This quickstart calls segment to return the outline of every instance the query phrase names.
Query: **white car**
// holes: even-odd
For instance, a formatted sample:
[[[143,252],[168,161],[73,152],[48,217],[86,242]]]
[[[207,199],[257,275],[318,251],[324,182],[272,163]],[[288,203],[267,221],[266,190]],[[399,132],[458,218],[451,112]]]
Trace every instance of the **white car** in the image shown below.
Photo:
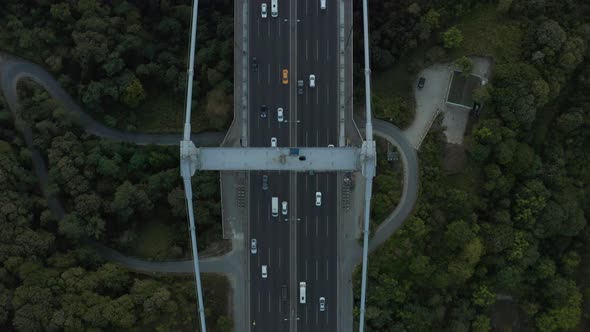
[[[278,0],[271,0],[271,16],[274,18],[278,17]]]
[[[277,111],[277,116],[278,122],[283,122],[284,120],[283,108],[278,108]]]
[[[326,0],[320,0],[320,8],[324,10],[326,9]]]
[[[288,203],[285,201],[283,201],[282,204],[282,213],[283,215],[287,215],[288,213]]]
[[[322,201],[322,193],[320,192],[316,192],[315,197],[315,205],[319,207],[320,205],[321,207]]]
[[[325,299],[324,297],[320,297],[319,302],[319,308],[321,312],[325,311]]]
[[[329,148],[333,148],[335,146],[333,144],[329,144],[328,146]]]
[[[271,147],[277,147],[277,139],[276,137],[272,137],[271,140]]]
[[[261,14],[262,18],[267,18],[267,5],[266,3],[262,3],[261,6]]]
[[[261,269],[262,278],[267,278],[268,276],[268,270],[267,265],[263,265],[262,264]]]
[[[316,79],[314,74],[311,74],[309,77],[309,86],[310,88],[314,88],[315,87],[315,83]]]
[[[252,254],[256,254],[257,252],[257,240],[255,239],[251,239],[251,252]]]

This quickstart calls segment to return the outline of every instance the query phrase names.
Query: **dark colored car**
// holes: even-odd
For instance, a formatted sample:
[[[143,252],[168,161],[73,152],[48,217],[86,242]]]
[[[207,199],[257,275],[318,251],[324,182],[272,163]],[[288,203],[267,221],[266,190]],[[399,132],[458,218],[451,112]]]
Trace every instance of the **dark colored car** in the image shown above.
[[[298,95],[302,95],[304,90],[303,91],[304,87],[304,83],[303,80],[298,80],[297,83],[297,89]]]
[[[251,67],[253,71],[257,71],[258,69],[257,59],[256,57],[252,57]]]
[[[267,175],[263,175],[262,178],[262,190],[268,190],[268,177]]]
[[[418,83],[418,88],[421,89],[424,87],[425,83],[425,79],[424,77],[420,77]]]
[[[260,117],[262,118],[266,118],[267,116],[267,106],[265,105],[261,105],[260,108]]]

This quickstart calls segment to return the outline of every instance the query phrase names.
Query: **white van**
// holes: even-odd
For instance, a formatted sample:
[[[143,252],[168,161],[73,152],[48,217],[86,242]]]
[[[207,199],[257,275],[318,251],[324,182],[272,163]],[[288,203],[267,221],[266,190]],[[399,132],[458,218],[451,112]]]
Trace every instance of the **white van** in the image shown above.
[[[299,299],[301,304],[305,304],[306,302],[306,282],[301,282],[299,283],[300,291],[300,297]]]
[[[325,10],[326,8],[326,0],[320,0],[320,9]]]
[[[278,0],[271,0],[271,16],[274,17],[278,17]]]
[[[274,217],[278,217],[278,197],[272,197],[271,201],[272,205],[272,216]]]

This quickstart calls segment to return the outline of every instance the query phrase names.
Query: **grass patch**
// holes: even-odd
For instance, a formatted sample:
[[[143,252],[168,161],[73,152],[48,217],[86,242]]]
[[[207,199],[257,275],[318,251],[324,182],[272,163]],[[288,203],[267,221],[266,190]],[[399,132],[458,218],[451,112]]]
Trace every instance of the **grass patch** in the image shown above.
[[[451,53],[455,59],[464,55],[476,55],[491,56],[499,63],[515,62],[521,58],[522,48],[523,31],[521,30],[519,21],[513,20],[506,17],[506,15],[498,12],[494,4],[477,6],[470,14],[465,16],[459,24],[457,24],[457,28],[462,31],[464,39],[461,47]]]
[[[135,231],[136,236],[129,246],[129,255],[150,259],[161,259],[180,258],[182,255],[182,250],[179,245],[187,235],[186,232],[179,234],[177,225],[172,222],[170,212],[165,208],[158,208],[151,213],[151,218],[140,223]]]
[[[138,231],[138,236],[131,247],[131,254],[135,256],[150,258],[167,258],[169,257],[168,253],[175,242],[175,231],[174,227],[161,221],[156,221],[152,220],[142,225]]]
[[[147,98],[145,103],[140,106],[140,110],[137,114],[137,128],[140,128],[142,132],[181,132],[184,124],[184,102],[171,95],[152,90],[153,91],[146,91]]]

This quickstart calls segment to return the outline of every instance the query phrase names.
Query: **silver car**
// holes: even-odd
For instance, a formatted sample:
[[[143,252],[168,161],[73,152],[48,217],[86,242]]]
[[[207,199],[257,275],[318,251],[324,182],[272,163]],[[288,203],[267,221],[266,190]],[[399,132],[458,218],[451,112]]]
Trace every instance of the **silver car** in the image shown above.
[[[257,252],[257,240],[255,239],[251,239],[251,254],[256,254]]]

